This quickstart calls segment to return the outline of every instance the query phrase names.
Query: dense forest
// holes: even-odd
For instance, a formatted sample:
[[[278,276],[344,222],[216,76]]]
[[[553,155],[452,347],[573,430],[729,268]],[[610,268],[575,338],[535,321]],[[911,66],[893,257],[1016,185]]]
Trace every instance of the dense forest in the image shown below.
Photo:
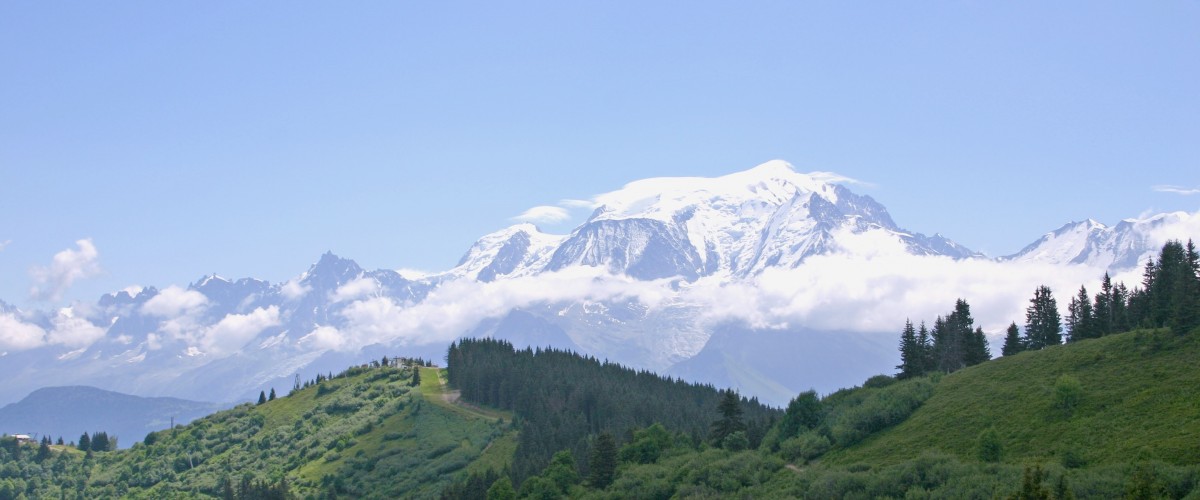
[[[522,430],[511,473],[517,483],[545,467],[556,452],[568,449],[581,458],[580,467],[586,473],[590,462],[585,459],[595,437],[606,432],[624,441],[634,430],[658,423],[696,443],[709,438],[724,439],[725,435],[710,436],[710,424],[715,418],[719,402],[731,396],[712,387],[668,379],[647,371],[637,371],[615,364],[554,349],[532,349],[516,350],[507,342],[489,339],[464,339],[450,346],[447,358],[449,383],[461,391],[463,398],[485,405],[513,411]],[[768,429],[781,412],[761,404],[757,400],[734,397],[745,427],[730,432],[742,431],[750,447],[757,447]]]

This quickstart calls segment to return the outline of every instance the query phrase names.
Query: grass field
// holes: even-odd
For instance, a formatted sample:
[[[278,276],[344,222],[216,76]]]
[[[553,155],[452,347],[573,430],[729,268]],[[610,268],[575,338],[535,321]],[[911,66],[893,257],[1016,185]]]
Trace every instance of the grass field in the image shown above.
[[[912,459],[929,450],[938,450],[966,459],[977,459],[979,434],[991,427],[1001,439],[1003,463],[1061,462],[1064,454],[1088,464],[1125,463],[1135,460],[1158,460],[1173,464],[1200,464],[1200,335],[1177,336],[1165,330],[1132,332],[1001,358],[942,377],[933,396],[905,422],[872,436],[856,446],[828,454],[823,460],[830,463],[860,463],[887,464]],[[1063,378],[1078,380],[1078,390],[1072,391],[1061,388]],[[1063,405],[1065,394],[1074,392],[1076,401],[1069,410]]]

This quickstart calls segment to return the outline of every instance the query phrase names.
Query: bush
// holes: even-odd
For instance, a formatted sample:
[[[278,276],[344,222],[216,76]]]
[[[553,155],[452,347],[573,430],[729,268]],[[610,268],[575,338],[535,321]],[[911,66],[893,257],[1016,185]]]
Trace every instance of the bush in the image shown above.
[[[978,456],[981,461],[988,463],[995,463],[1000,461],[1002,457],[1002,444],[999,436],[994,428],[988,428],[981,433],[978,439],[977,448]]]
[[[1082,398],[1083,390],[1081,383],[1076,377],[1064,374],[1057,379],[1054,388],[1054,399],[1056,407],[1064,412],[1065,415],[1069,418],[1080,403]]]
[[[788,439],[780,444],[780,456],[787,461],[792,462],[801,460],[805,462],[816,458],[824,454],[832,447],[832,443],[824,436],[814,432],[808,432],[796,437]]]

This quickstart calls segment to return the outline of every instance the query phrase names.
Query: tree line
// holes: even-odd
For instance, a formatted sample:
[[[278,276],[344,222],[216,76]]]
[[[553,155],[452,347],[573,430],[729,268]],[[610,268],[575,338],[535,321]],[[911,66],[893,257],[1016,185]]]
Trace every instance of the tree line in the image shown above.
[[[1172,239],[1163,245],[1157,260],[1150,258],[1144,267],[1141,285],[1130,290],[1124,283],[1113,283],[1108,273],[1103,275],[1100,293],[1091,296],[1083,285],[1069,301],[1067,317],[1062,317],[1052,291],[1047,285],[1037,286],[1026,310],[1024,331],[1013,321],[1007,329],[1002,349],[1004,356],[1090,338],[1096,338],[1137,328],[1170,328],[1178,334],[1185,334],[1200,325],[1200,257],[1191,239],[1185,244]],[[931,330],[922,321],[918,328],[908,319],[901,333],[899,347],[901,361],[897,378],[911,378],[934,372],[948,373],[986,361],[991,357],[984,332],[973,324],[969,306],[965,299],[958,299],[953,311],[936,319]]]

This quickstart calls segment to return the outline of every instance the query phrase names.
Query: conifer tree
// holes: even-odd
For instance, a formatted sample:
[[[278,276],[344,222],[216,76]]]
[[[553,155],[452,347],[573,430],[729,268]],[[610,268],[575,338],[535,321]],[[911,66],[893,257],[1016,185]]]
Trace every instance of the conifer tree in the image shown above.
[[[745,425],[742,420],[742,410],[739,396],[735,391],[728,389],[724,391],[724,396],[718,406],[718,411],[722,417],[712,423],[712,430],[710,436],[710,442],[719,447],[726,437],[736,432],[745,431]]]
[[[919,326],[917,333],[917,338],[918,344],[921,350],[921,362],[920,371],[923,373],[928,373],[936,369],[935,359],[934,358],[933,339],[924,321],[922,321]]]
[[[602,489],[612,483],[615,475],[617,463],[617,448],[613,435],[603,431],[595,440],[590,457],[589,464],[590,471],[589,476],[589,483],[593,488]]]
[[[261,391],[260,390],[260,395],[256,403],[260,405],[263,404],[267,401],[265,392]]]
[[[901,335],[900,346],[901,364],[895,368],[901,371],[897,374],[897,378],[902,379],[910,378],[922,375],[925,367],[924,358],[925,358],[924,347],[921,345],[911,320],[907,320]]]
[[[1093,327],[1093,333],[1095,337],[1100,337],[1114,333],[1115,319],[1114,308],[1113,304],[1114,298],[1114,289],[1110,275],[1106,272],[1102,278],[1101,291],[1095,295],[1092,311],[1094,320]]]
[[[1077,296],[1072,298],[1069,304],[1067,321],[1069,333],[1067,339],[1069,342],[1098,337],[1095,333],[1093,312],[1091,299],[1085,287],[1081,286]]]
[[[780,440],[791,438],[818,426],[823,418],[823,410],[819,399],[815,391],[810,390],[799,394],[789,402],[784,415],[779,425]]]
[[[1062,343],[1061,330],[1061,318],[1057,309],[1057,304],[1049,287],[1042,285],[1037,288],[1027,310],[1027,320],[1025,330],[1025,343],[1028,350],[1036,350],[1053,345],[1058,345]]]
[[[79,450],[84,451],[90,451],[92,447],[91,444],[91,438],[85,431],[81,436],[77,446]]]
[[[966,336],[964,359],[965,366],[973,366],[991,359],[991,355],[990,348],[987,341],[986,336],[981,327],[977,327],[974,331],[970,333]]]
[[[268,396],[268,401],[272,401],[276,399],[276,392],[274,388],[271,388],[270,392]]]
[[[1002,349],[1002,356],[1008,356],[1016,354],[1025,350],[1025,346],[1020,336],[1019,327],[1013,321],[1007,329],[1004,343]]]
[[[419,387],[421,383],[420,368],[414,365],[413,370],[413,376],[409,386],[415,387]]]

